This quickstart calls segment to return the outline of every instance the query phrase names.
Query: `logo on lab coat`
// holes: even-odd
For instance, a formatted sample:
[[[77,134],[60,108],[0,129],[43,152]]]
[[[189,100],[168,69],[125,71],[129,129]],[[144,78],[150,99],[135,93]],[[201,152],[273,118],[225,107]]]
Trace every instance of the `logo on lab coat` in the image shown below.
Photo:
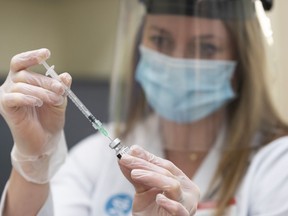
[[[132,207],[132,198],[130,195],[122,193],[114,195],[107,201],[106,205],[106,209],[107,215],[112,216],[127,216],[130,211]]]

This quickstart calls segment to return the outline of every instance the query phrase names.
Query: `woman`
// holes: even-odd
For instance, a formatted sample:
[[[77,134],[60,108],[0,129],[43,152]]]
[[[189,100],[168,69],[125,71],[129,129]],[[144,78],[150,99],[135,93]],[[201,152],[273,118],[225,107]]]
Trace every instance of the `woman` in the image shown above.
[[[116,59],[117,74],[113,76],[118,82],[114,81],[113,96],[117,99],[112,105],[115,110],[113,122],[107,128],[112,132],[111,137],[119,136],[125,145],[131,146],[130,153],[123,156],[119,163],[121,171],[117,165],[117,159],[103,143],[109,144],[106,138],[99,135],[92,135],[71,151],[67,160],[53,179],[51,185],[52,192],[49,196],[49,180],[59,166],[54,159],[62,160],[61,152],[61,131],[64,121],[65,102],[63,98],[63,86],[54,80],[26,71],[29,66],[39,63],[49,55],[47,50],[34,51],[18,55],[12,59],[10,72],[6,81],[1,87],[1,113],[10,126],[15,142],[12,158],[13,170],[8,184],[4,215],[17,215],[18,211],[41,215],[52,214],[51,205],[53,200],[55,215],[129,215],[132,211],[132,215],[193,215],[198,207],[197,215],[284,215],[288,213],[287,197],[288,188],[286,167],[288,150],[287,126],[279,117],[272,105],[264,79],[265,69],[265,58],[260,28],[255,13],[253,2],[248,0],[194,1],[182,1],[152,0],[143,2],[129,1],[125,2],[122,15],[126,21],[120,28],[118,50],[121,54]],[[60,76],[64,83],[69,86],[71,81],[66,73]],[[201,197],[198,205],[199,193],[196,184],[201,189]],[[131,59],[131,53],[135,51],[139,54]],[[31,161],[27,156],[33,155]],[[138,39],[134,37],[138,31]],[[28,119],[30,127],[26,127]],[[121,30],[125,33],[122,38]]]

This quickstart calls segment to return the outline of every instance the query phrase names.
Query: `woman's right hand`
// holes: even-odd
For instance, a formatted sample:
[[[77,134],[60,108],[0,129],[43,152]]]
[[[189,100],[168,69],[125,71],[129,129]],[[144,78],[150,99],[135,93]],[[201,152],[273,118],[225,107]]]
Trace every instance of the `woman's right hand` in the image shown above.
[[[40,64],[38,63],[49,58],[50,54],[49,49],[39,49],[18,54],[11,59],[10,70],[6,80],[0,88],[0,113],[4,118],[9,126],[16,146],[21,154],[29,156],[38,156],[52,149],[57,144],[59,135],[64,125],[66,102],[67,99],[63,96],[65,91],[63,85],[58,81],[37,73],[28,70],[29,67]],[[71,82],[71,77],[67,72],[59,76],[65,85],[70,86]]]

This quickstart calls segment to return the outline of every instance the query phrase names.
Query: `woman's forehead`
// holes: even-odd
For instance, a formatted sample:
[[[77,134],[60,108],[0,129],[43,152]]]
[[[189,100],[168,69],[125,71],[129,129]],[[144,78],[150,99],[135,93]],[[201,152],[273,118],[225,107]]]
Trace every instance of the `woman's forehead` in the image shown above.
[[[198,17],[185,16],[173,15],[147,15],[145,22],[145,30],[148,31],[166,31],[172,34],[187,34],[185,35],[194,34],[198,34],[221,35],[223,36],[227,35],[227,30],[223,22],[223,20]]]

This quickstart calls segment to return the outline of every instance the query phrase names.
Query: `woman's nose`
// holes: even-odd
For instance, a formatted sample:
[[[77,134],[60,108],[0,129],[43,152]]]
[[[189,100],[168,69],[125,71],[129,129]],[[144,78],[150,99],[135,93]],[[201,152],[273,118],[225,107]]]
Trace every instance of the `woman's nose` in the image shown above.
[[[186,46],[185,46],[181,44],[174,47],[176,48],[172,51],[171,56],[175,58],[188,58],[186,50]]]

